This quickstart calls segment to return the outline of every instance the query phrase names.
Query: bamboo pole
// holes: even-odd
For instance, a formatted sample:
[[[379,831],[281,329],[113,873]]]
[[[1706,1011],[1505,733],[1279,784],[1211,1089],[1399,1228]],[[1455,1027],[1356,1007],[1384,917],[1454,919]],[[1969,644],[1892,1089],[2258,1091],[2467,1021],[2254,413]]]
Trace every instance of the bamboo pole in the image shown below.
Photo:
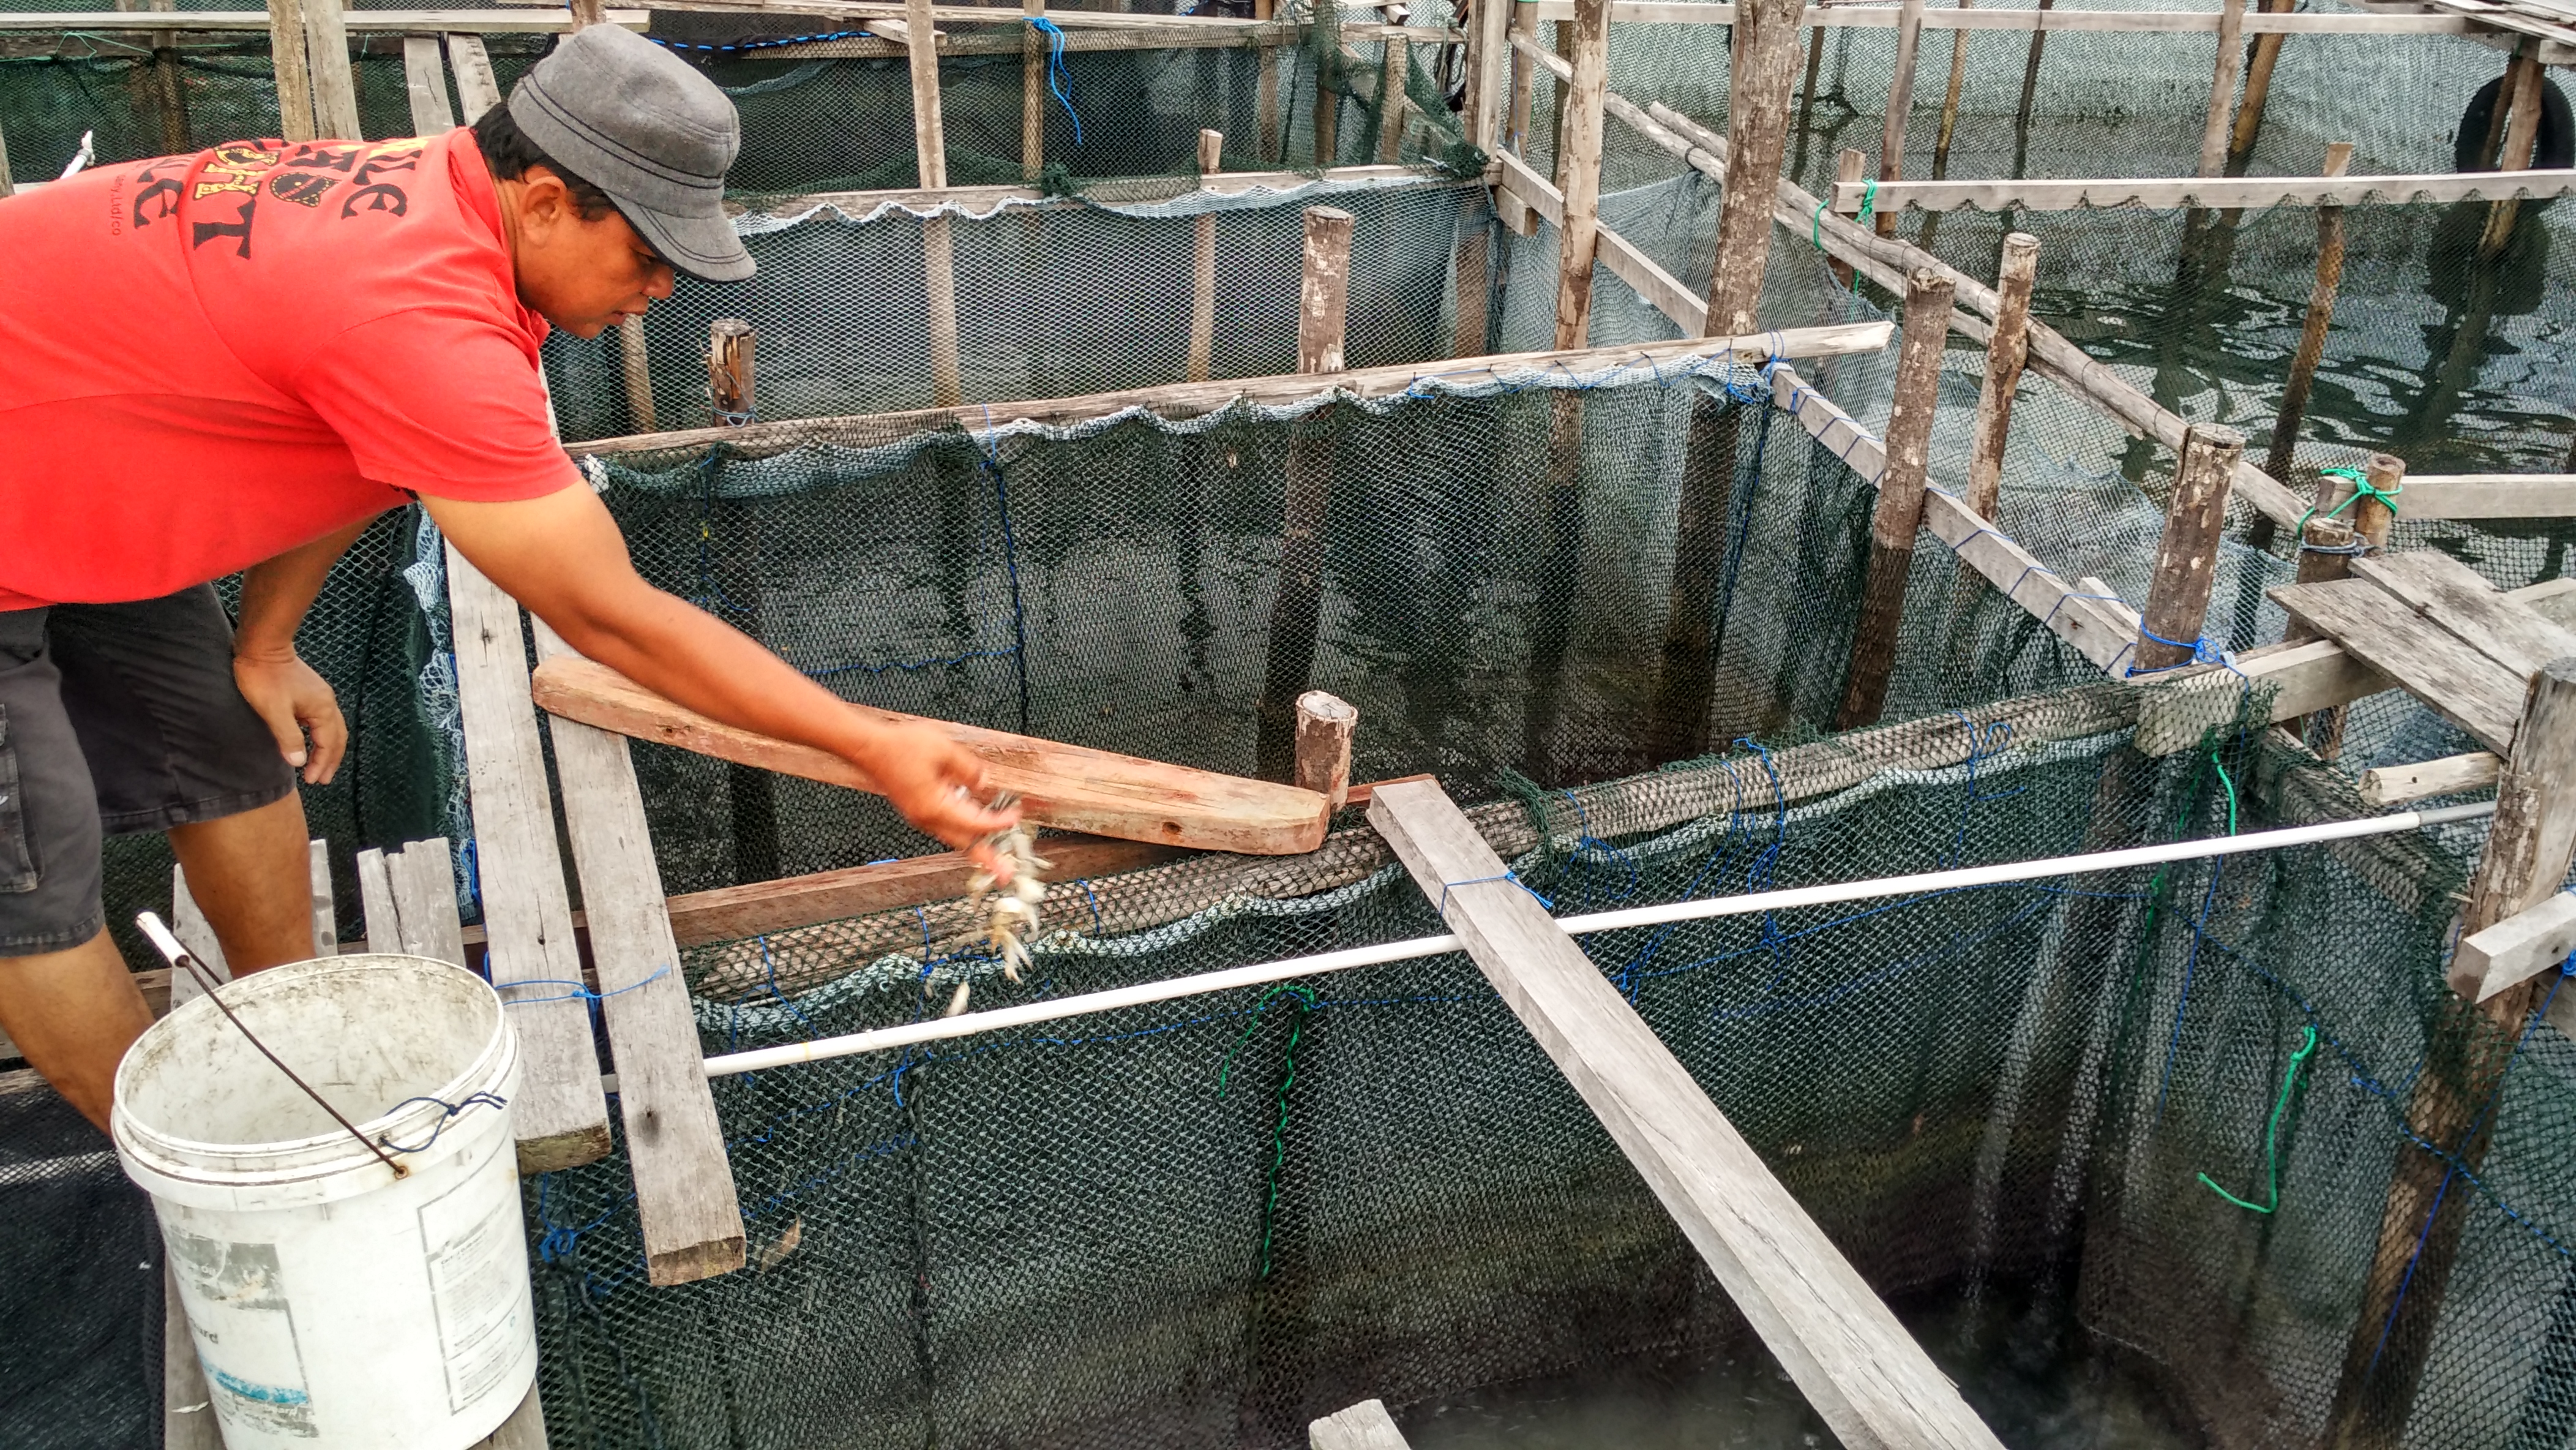
[[[2388,547],[2396,514],[2379,498],[2364,496],[2342,510],[2343,501],[2359,491],[2337,475],[2324,478],[2319,495],[2319,512],[2340,512],[2375,553]],[[2403,459],[2384,453],[2374,453],[2365,461],[2364,476],[2374,489],[2393,496],[2401,492],[2406,469]]]
[[[1562,196],[1555,337],[1558,350],[1584,347],[1587,341],[1598,240],[1598,206],[1603,138],[1603,95],[1605,91],[1610,0],[1578,0],[1567,57],[1573,69],[1558,145],[1558,187]]]
[[[2343,208],[2320,206],[2317,210],[2318,250],[2316,272],[2302,333],[2285,387],[2272,433],[2264,471],[2276,478],[2286,478],[2293,464],[2305,408],[2328,336],[2344,261]],[[2343,175],[2355,148],[2353,142],[2335,142],[2328,147],[2323,174],[2330,177]]]
[[[1212,362],[1216,258],[1215,215],[1207,211],[1194,218],[1192,305],[1187,380],[1200,383],[1209,379]],[[1221,171],[1223,135],[1218,131],[1204,128],[1199,133],[1198,162],[1202,180]]]
[[[2222,538],[2226,505],[2236,464],[2244,451],[2241,434],[2216,425],[2193,425],[2185,436],[2129,674],[2136,675],[2168,669],[2193,661],[2201,637]]]
[[[2500,105],[2509,98],[2512,112],[2505,128],[2499,170],[2526,170],[2532,163],[2542,111],[2543,69],[2535,59],[2518,57],[2512,85],[2498,93]],[[2521,200],[2510,197],[2491,202],[2478,249],[2479,260],[2488,261],[2501,254],[2511,237]]]
[[[1916,538],[1922,525],[1930,440],[1955,289],[1951,280],[1929,269],[1916,269],[1907,279],[1906,306],[1892,407],[1884,438],[1886,465],[1880,478],[1872,519],[1868,564],[1843,698],[1834,724],[1837,732],[1875,724],[1883,712],[1903,622],[1903,606]]]
[[[2197,175],[2212,178],[2223,174],[2229,135],[2229,126],[2244,60],[2242,34],[2246,0],[2224,0],[2217,37],[2217,51],[2210,99],[2205,119]]]
[[[1785,152],[1790,90],[1796,81],[1805,0],[1744,0],[1738,5],[1728,142],[1716,243],[1703,325],[1706,336],[1754,331],[1771,241],[1772,212]],[[1721,622],[1712,619],[1724,557],[1740,434],[1740,415],[1729,405],[1702,398],[1693,406],[1676,515],[1676,548],[1655,706],[1646,734],[1652,754],[1668,760],[1698,753],[1707,730]]]
[[[2229,149],[2230,160],[2241,165],[2257,144],[2270,84],[2286,34],[2279,32],[2267,32],[2257,35],[2246,68],[2243,95],[2236,112]],[[2262,11],[2269,14],[2290,12],[2297,0],[2262,0]]]
[[[1044,105],[1048,95],[1048,49],[1045,36],[1035,22],[1046,18],[1046,0],[1023,0],[1022,71],[1022,172],[1024,183],[1035,185],[1044,169]]]
[[[1987,347],[1987,361],[1977,409],[1964,501],[1972,511],[1991,522],[1995,517],[2011,414],[2027,354],[2028,316],[2039,244],[2035,237],[2015,231],[2004,239],[1997,291],[2000,303]]]
[[[1905,0],[1899,16],[1894,67],[1883,126],[1877,179],[1883,182],[1897,180],[1902,176],[1903,155],[1911,105],[1911,93],[1923,20],[1924,0]],[[1895,211],[1889,210],[1877,213],[1877,234],[1892,237],[1895,233]]]
[[[2507,1068],[2556,974],[2542,973],[2477,1003],[2462,994],[2481,984],[2454,982],[2428,1029],[2425,1054],[2408,1099],[2405,1143],[2400,1143],[2375,1250],[2320,1444],[2334,1450],[2394,1450],[2401,1442],[2432,1346],[2471,1205],[2479,1196],[2463,1178],[2477,1173],[2498,1132]],[[2558,659],[2534,675],[2499,785],[2495,817],[2460,919],[2460,937],[2471,936],[2556,894],[2576,854],[2576,659]]]
[[[1328,428],[1333,410],[1329,406],[1310,416],[1289,444],[1278,582],[1266,650],[1264,690],[1257,707],[1256,771],[1262,779],[1288,779],[1294,766],[1297,698],[1308,690],[1320,617],[1324,535],[1333,484],[1335,445]],[[1304,210],[1305,236],[1301,262],[1299,329],[1299,372],[1307,375],[1342,371],[1353,216],[1335,208],[1312,206]]]
[[[2309,520],[2302,532],[2295,578],[2299,584],[2328,582],[2348,577],[2357,536],[2347,519],[2318,516]],[[2321,759],[2332,761],[2339,757],[2347,715],[2346,707],[2337,705],[2283,723],[2291,737],[2305,741]],[[2284,627],[2283,644],[2307,643],[2324,636],[2294,617]]]

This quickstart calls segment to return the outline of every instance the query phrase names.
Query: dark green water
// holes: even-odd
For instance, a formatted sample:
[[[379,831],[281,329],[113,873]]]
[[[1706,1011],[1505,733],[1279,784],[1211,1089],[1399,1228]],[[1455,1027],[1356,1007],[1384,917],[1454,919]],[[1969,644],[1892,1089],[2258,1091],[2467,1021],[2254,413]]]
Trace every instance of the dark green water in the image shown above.
[[[1751,1347],[1715,1364],[1660,1371],[1639,1366],[1617,1374],[1494,1387],[1410,1408],[1397,1418],[1413,1450],[1773,1450],[1777,1447],[1833,1447],[1839,1443],[1767,1352]],[[2004,1444],[2016,1450],[2193,1450],[2206,1442],[2169,1411],[2154,1387],[2126,1363],[2103,1353],[2055,1307],[1991,1294],[1982,1306],[1951,1299],[1898,1305],[1900,1317]]]

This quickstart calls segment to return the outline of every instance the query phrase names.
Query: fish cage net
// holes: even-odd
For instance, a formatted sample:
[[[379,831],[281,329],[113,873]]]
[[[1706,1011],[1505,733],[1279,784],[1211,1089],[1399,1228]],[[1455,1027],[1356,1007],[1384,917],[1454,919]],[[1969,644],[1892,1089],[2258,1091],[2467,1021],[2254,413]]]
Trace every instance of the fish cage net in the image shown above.
[[[624,1156],[528,1183],[550,1433],[579,1446],[1292,1445],[1311,1417],[1375,1396],[1399,1411],[1474,1386],[1745,1353],[1745,1324],[1608,1136],[1472,964],[1447,955],[715,1080],[749,1240],[748,1269],[687,1287],[648,1288]],[[2452,1146],[2410,1139],[2404,1109],[2444,995],[2435,965],[2475,826],[2248,857],[1592,935],[1583,948],[1880,1292],[1979,1296],[2022,1284],[2071,1301],[2089,1335],[2144,1364],[2182,1416],[2222,1447],[2313,1440],[2350,1336],[2394,1164]],[[2260,732],[2226,728],[2161,761],[2132,748],[2133,692],[2099,685],[1560,791],[1514,783],[1470,816],[1524,884],[1562,913],[2140,843],[2362,813],[2346,778]],[[709,1054],[894,1025],[937,1013],[962,981],[983,1008],[1438,932],[1437,912],[1370,832],[1345,829],[1311,857],[1208,858],[1056,887],[1026,981],[1004,982],[960,914],[899,912],[690,949],[685,964]],[[2569,1432],[2565,1140],[2571,1056],[2553,1027],[2536,1026],[2511,1063],[2496,1145],[2457,1173],[2465,1233],[2406,1444],[2559,1444]],[[1974,1404],[1985,1386],[1969,1366],[1948,1365]]]
[[[915,209],[880,199],[779,198],[736,222],[759,270],[746,284],[718,286],[685,279],[644,317],[656,417],[662,429],[716,424],[707,376],[708,323],[736,317],[755,326],[756,415],[764,421],[867,414],[936,405],[924,235],[933,217],[946,229],[956,318],[957,381],[966,404],[1073,396],[1183,382],[1191,375],[1195,257],[1203,221],[1213,255],[1207,376],[1220,380],[1297,372],[1303,209],[1320,204],[1352,214],[1345,329],[1347,363],[1354,368],[1420,362],[1451,356],[1456,313],[1452,260],[1459,234],[1483,229],[1490,213],[1483,187],[1474,183],[1407,178],[1261,188],[1239,196],[1200,192],[1148,203],[1053,200]],[[586,342],[557,331],[545,345],[550,388],[565,437],[591,439],[641,432],[625,380],[622,340],[613,331]]]

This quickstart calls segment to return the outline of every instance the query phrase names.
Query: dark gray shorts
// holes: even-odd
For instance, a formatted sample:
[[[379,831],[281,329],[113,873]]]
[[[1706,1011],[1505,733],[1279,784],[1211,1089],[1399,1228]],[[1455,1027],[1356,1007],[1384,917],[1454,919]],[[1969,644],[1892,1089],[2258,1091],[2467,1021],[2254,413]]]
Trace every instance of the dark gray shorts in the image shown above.
[[[296,783],[271,734],[239,693],[231,672],[231,627],[210,585],[154,600],[0,612],[0,956],[25,956],[66,949],[86,941],[103,926],[100,849],[103,836],[216,819],[279,801]]]

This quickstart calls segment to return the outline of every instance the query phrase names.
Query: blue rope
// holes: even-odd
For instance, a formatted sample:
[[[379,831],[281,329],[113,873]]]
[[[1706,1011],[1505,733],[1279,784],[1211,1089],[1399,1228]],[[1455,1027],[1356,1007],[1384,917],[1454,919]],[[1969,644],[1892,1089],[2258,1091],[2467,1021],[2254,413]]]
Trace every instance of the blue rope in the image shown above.
[[[1066,39],[1064,32],[1053,22],[1042,17],[1029,17],[1029,23],[1049,39],[1048,87],[1072,122],[1074,129],[1074,146],[1083,144],[1083,130],[1080,118],[1070,98],[1071,80],[1064,59]]]
[[[475,1092],[455,1104],[431,1095],[414,1096],[396,1104],[388,1113],[396,1112],[415,1103],[426,1102],[438,1104],[444,1111],[432,1128],[429,1138],[416,1145],[397,1144],[384,1137],[377,1139],[380,1145],[396,1153],[417,1153],[425,1151],[435,1143],[447,1124],[464,1111],[478,1105],[506,1110],[508,1099],[490,1092]]]
[[[1452,888],[1496,882],[1507,882],[1517,887],[1550,911],[1554,911],[1554,903],[1520,880],[1511,869],[1498,875],[1455,882],[1444,882],[1436,912],[1445,924],[1448,899]]]
[[[506,1005],[517,1006],[571,1000],[583,1000],[591,1004],[595,1012],[597,1003],[607,998],[637,990],[669,974],[672,968],[665,965],[641,981],[603,993],[589,989],[585,983],[577,980],[551,979],[531,979],[505,984],[511,986],[555,985],[569,987],[570,991],[550,996],[507,999]]]

